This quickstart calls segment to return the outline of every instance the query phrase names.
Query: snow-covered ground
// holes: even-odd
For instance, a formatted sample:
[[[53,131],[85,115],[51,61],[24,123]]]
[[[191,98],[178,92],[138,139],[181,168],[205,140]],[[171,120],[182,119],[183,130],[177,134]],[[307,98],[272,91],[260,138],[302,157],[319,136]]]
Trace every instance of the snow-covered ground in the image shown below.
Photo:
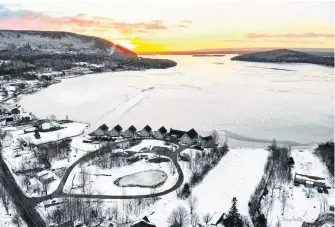
[[[196,186],[192,191],[192,195],[198,198],[198,203],[196,211],[202,220],[203,215],[208,213],[211,215],[216,212],[222,212],[227,213],[231,205],[231,201],[233,197],[237,197],[239,212],[244,215],[248,215],[248,202],[250,197],[263,174],[264,165],[268,155],[267,151],[263,149],[231,149],[221,160],[215,168],[211,170],[201,183]],[[167,227],[167,217],[171,212],[175,208],[179,205],[183,205],[188,209],[187,201],[178,199],[174,192],[164,196],[149,209],[142,213],[142,217],[145,215],[149,215],[149,219],[158,226],[163,227]],[[187,162],[186,165],[182,165],[182,167],[187,168]]]
[[[158,192],[166,190],[172,187],[177,181],[178,175],[172,162],[155,163],[151,163],[145,160],[141,160],[132,164],[120,167],[114,167],[110,169],[106,168],[105,170],[94,165],[88,165],[88,163],[83,164],[83,166],[89,174],[90,183],[92,194],[117,195],[132,195],[151,194],[153,191]],[[158,187],[154,190],[150,188],[134,187],[121,187],[114,184],[117,179],[128,175],[150,170],[160,170],[167,174],[167,178],[163,185]],[[68,178],[63,191],[70,193],[82,193],[80,174],[82,169],[78,164],[73,170]],[[148,157],[153,157],[153,155],[149,153],[140,153],[143,155],[148,155]]]
[[[143,140],[137,145],[130,147],[132,148],[127,149],[127,151],[139,152],[143,149],[147,149],[150,150],[154,147],[165,147],[171,149],[171,151],[175,151],[178,147],[175,146],[177,145],[172,144],[166,145],[166,143],[167,142],[153,139],[146,139],[144,140]]]
[[[328,171],[326,167],[317,156],[313,154],[313,150],[307,149],[293,149],[290,155],[294,158],[295,164],[292,170],[292,181],[288,184],[277,187],[274,191],[274,202],[271,209],[267,210],[268,224],[271,226],[275,226],[279,221],[283,226],[294,227],[300,227],[304,221],[307,222],[312,222],[321,214],[329,211],[328,199],[333,195],[334,189],[329,189],[329,194],[319,193],[315,187],[311,189],[307,188],[303,185],[298,186],[294,186],[293,182],[295,173],[305,174],[308,175],[326,178],[326,185],[331,186],[329,175]],[[283,209],[283,195],[285,192],[287,196],[286,201],[286,205]]]
[[[14,223],[13,222],[13,218],[15,214],[14,206],[10,203],[9,206],[9,213],[8,215],[5,208],[3,205],[2,200],[0,203],[0,226],[3,227],[16,227],[19,225]],[[20,218],[20,227],[27,227],[26,223]]]
[[[21,139],[28,141],[28,139],[31,143],[38,144],[54,141],[65,138],[79,135],[80,134],[86,129],[88,125],[84,123],[74,122],[70,123],[67,123],[61,124],[62,129],[54,131],[46,132],[41,132],[39,133],[41,137],[40,139],[36,139],[34,135],[34,132],[24,134],[24,128],[22,128],[18,130],[11,131],[14,137],[14,140]]]
[[[24,182],[26,177],[22,174],[16,174],[15,172],[23,169],[23,163],[26,169],[30,169],[34,164],[38,162],[33,151],[29,150],[29,148],[16,148],[17,144],[17,139],[22,138],[27,140],[27,136],[31,136],[31,143],[35,139],[32,133],[23,134],[23,128],[18,129],[14,127],[12,128],[6,128],[13,134],[14,140],[13,146],[3,148],[2,154],[4,159],[16,181],[26,196],[31,197],[41,195],[42,184],[35,175],[29,179],[29,187]],[[57,187],[63,172],[74,162],[84,155],[99,148],[98,144],[83,143],[84,136],[77,136],[72,139],[70,150],[67,158],[54,160],[51,162],[50,173],[55,179],[49,183],[47,187],[47,194],[51,194]],[[40,133],[41,137],[45,139],[44,141],[48,141],[48,142],[68,137],[74,136],[81,133],[86,128],[87,124],[74,122],[61,125],[67,128],[56,131],[43,133]],[[42,142],[37,139],[38,144]],[[59,133],[59,138],[57,134],[57,133]]]

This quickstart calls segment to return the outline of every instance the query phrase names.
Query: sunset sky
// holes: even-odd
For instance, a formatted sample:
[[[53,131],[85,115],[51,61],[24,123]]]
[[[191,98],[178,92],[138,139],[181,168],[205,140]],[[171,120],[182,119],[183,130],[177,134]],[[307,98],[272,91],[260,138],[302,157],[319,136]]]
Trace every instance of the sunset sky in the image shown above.
[[[112,0],[106,1],[92,0],[80,1],[74,0],[42,1],[20,0],[0,1],[0,29],[43,30],[66,31],[102,37],[125,46],[137,52],[146,51],[178,51],[204,49],[266,47],[277,48],[281,47],[292,48],[334,48],[334,1],[325,2],[317,1],[300,1],[296,2],[272,1],[261,2],[256,1],[194,0]]]

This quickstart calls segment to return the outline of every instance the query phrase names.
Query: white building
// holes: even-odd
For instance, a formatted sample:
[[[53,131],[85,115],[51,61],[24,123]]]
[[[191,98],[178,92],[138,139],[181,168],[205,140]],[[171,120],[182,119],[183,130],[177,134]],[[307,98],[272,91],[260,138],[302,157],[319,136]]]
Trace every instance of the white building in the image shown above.
[[[1,137],[1,143],[2,147],[8,147],[12,145],[14,141],[12,133],[11,133],[7,131],[5,131],[5,132]]]

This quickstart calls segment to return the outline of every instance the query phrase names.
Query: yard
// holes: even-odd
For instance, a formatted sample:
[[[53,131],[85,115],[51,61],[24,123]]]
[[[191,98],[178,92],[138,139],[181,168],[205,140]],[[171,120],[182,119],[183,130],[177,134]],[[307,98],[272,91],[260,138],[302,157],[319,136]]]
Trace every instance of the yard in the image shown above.
[[[334,192],[333,188],[329,190],[329,194],[321,193],[318,192],[316,187],[312,188],[307,188],[302,184],[299,186],[294,186],[293,182],[295,173],[298,173],[326,178],[326,185],[331,186],[331,181],[327,169],[324,164],[320,161],[318,157],[314,155],[312,149],[306,149],[302,150],[298,149],[292,149],[291,155],[294,159],[295,163],[292,169],[292,179],[290,183],[276,187],[273,192],[274,201],[272,205],[267,205],[264,211],[267,215],[268,219],[268,224],[275,227],[278,222],[282,224],[282,226],[295,227],[300,227],[304,221],[307,222],[313,222],[321,214],[328,213],[328,206],[327,202],[330,195]]]
[[[98,160],[94,160],[94,162],[87,162],[77,166],[73,169],[65,185],[64,190],[67,193],[84,193],[83,172],[87,175],[86,184],[87,189],[85,193],[89,190],[91,194],[118,195],[133,195],[150,194],[154,192],[160,192],[168,189],[175,185],[178,178],[178,174],[173,164],[170,160],[157,163],[150,161],[158,158],[159,157],[151,153],[141,153],[141,159],[136,154],[127,159],[120,157],[114,158],[115,163],[113,166],[109,165],[104,167],[101,165],[97,165]],[[107,155],[107,159],[111,159],[111,157]],[[156,186],[159,185],[156,189],[152,186]],[[117,185],[113,182],[118,182],[118,185]],[[124,187],[128,185],[133,187]],[[124,154],[120,154],[121,157]]]

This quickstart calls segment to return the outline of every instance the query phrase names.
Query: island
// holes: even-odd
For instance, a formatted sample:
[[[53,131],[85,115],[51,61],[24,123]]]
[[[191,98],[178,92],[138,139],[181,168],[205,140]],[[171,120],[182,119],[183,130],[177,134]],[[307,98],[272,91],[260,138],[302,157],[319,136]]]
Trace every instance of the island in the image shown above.
[[[262,62],[283,63],[307,63],[321,65],[334,67],[334,57],[330,57],[317,55],[286,49],[276,49],[278,50],[274,50],[261,52],[250,53],[244,54],[231,58],[231,60],[257,62]]]

